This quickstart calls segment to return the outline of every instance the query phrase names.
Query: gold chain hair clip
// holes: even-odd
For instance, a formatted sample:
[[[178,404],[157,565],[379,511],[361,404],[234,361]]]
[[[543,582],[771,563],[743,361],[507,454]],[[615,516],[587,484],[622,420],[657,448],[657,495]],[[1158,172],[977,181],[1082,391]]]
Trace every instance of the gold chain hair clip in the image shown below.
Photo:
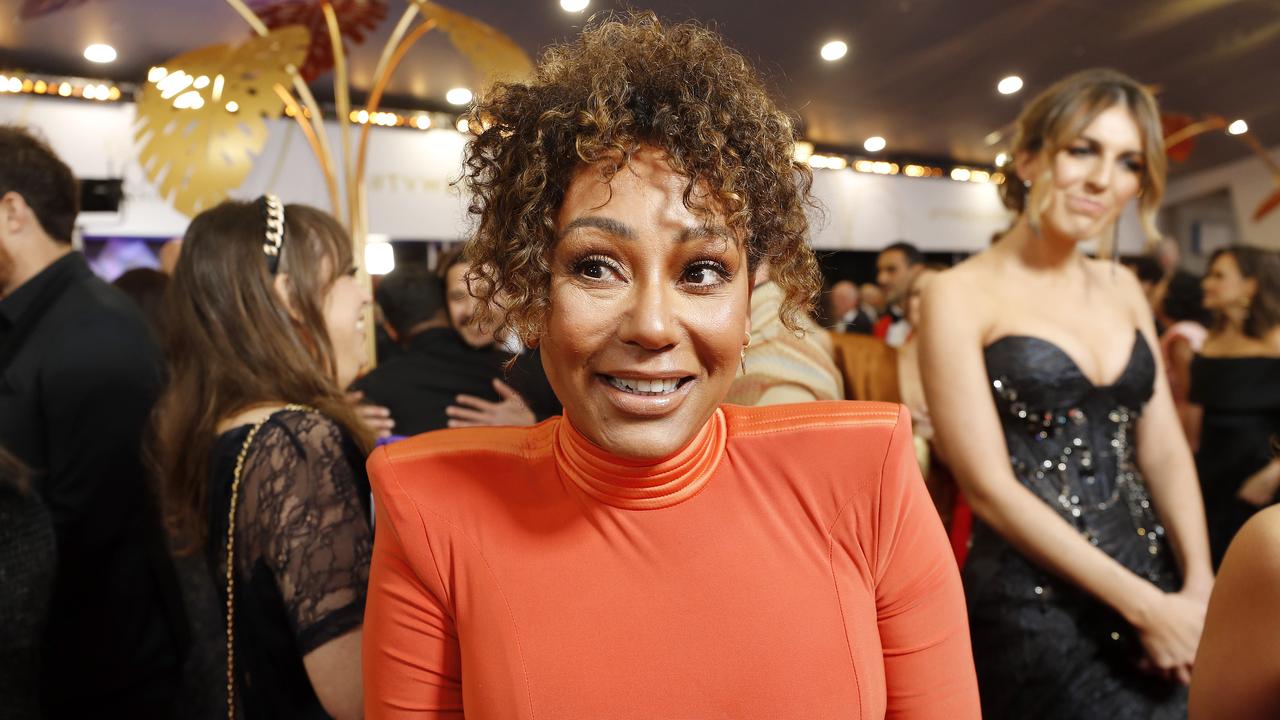
[[[278,269],[280,253],[283,245],[285,234],[284,208],[279,198],[273,194],[264,194],[259,200],[264,212],[266,224],[265,241],[263,245],[263,251],[266,257],[270,273],[274,275]]]

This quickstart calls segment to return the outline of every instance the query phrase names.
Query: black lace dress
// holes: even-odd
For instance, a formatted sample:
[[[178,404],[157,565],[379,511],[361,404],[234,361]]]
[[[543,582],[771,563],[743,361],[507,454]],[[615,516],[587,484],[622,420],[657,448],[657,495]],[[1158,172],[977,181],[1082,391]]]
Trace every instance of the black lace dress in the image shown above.
[[[254,438],[244,463],[236,516],[234,629],[237,701],[243,718],[326,718],[302,664],[302,657],[329,641],[361,627],[372,547],[370,520],[370,491],[362,454],[335,422],[318,413],[285,409],[272,415]],[[213,452],[207,554],[222,608],[226,599],[226,537],[231,484],[236,460],[251,426],[241,426],[218,437]]]
[[[1111,385],[1096,387],[1061,349],[1046,340],[1023,336],[1005,337],[985,348],[985,362],[1016,477],[1089,541],[1128,568],[1168,592],[1180,587],[1176,563],[1136,462],[1135,432],[1140,413],[1152,394],[1156,362],[1139,333],[1123,374]],[[1186,691],[1181,686],[1145,673],[1137,667],[1144,654],[1135,630],[1110,608],[1028,560],[987,526],[975,519],[971,547],[963,572],[984,718],[991,720],[1058,719],[1103,720],[1186,718]]]

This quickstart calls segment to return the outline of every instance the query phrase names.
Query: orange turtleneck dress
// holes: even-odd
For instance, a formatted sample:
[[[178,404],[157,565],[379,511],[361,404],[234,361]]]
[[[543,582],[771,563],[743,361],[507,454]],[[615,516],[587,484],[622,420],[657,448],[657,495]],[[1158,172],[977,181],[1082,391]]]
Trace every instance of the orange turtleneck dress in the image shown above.
[[[667,459],[641,462],[616,458],[594,445],[560,417],[532,427],[436,431],[382,448],[368,462],[379,515],[363,635],[365,717],[499,719],[732,718],[736,720],[804,718],[979,718],[979,708],[963,595],[954,557],[915,464],[909,418],[898,406],[878,403],[828,402],[751,408],[723,405],[689,445]]]

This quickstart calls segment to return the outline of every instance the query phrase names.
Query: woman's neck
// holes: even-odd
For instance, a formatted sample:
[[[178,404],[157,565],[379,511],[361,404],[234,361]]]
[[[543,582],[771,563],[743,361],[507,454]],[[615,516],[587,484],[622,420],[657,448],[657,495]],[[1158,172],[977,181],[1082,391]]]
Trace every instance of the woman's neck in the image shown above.
[[[1024,264],[1033,270],[1053,272],[1070,269],[1080,259],[1075,240],[1057,233],[1043,223],[1039,229],[1033,229],[1025,212],[1018,219],[1011,230],[1006,234],[1001,243]]]

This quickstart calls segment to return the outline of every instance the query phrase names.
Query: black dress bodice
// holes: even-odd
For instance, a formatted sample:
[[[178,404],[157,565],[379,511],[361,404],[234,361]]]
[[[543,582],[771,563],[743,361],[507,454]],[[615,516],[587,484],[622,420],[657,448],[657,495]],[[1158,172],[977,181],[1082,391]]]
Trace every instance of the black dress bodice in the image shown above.
[[[1275,443],[1280,439],[1280,357],[1213,357],[1197,356],[1192,362],[1190,399],[1204,408],[1197,462],[1209,526],[1211,550],[1215,566],[1220,562],[1232,538],[1257,508],[1237,498],[1236,494],[1246,479],[1266,466],[1276,455]]]
[[[1138,575],[1169,592],[1179,587],[1175,562],[1136,460],[1136,426],[1154,388],[1156,362],[1141,334],[1136,332],[1129,360],[1121,375],[1108,385],[1095,385],[1066,353],[1052,343],[1032,336],[1007,336],[984,348],[984,357],[1014,476],[1095,546]],[[1136,634],[1119,615],[1081,590],[1029,561],[987,525],[975,519],[972,546],[963,571],[985,718],[1185,717],[1185,691],[1137,670],[1143,652]]]

